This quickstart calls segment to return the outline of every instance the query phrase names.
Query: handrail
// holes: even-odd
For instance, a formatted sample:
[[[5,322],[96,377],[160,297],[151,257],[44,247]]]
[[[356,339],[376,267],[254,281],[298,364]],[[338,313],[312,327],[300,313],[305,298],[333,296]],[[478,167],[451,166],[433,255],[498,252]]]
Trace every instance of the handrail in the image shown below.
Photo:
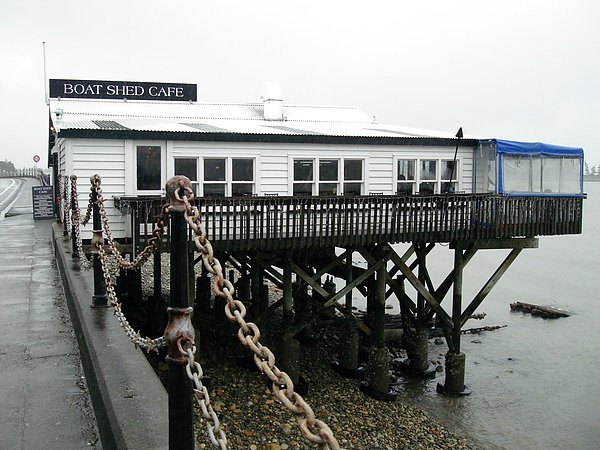
[[[205,197],[196,199],[207,234],[224,249],[268,249],[328,246],[363,245],[381,242],[449,242],[454,240],[493,239],[582,233],[583,197],[557,197],[539,196],[513,197],[491,194],[451,194],[427,196],[383,196],[281,197]],[[144,208],[159,208],[164,199],[160,197],[115,197],[115,206],[122,212]]]

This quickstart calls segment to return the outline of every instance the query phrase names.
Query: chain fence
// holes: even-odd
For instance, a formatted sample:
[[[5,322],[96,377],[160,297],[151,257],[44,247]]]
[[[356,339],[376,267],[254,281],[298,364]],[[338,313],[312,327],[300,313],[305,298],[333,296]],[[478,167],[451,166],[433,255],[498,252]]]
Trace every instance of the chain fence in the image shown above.
[[[294,414],[302,435],[310,442],[317,445],[320,449],[341,449],[330,427],[324,422],[316,418],[312,409],[295,389],[290,376],[275,365],[275,357],[271,350],[260,343],[260,330],[256,324],[245,321],[246,309],[243,303],[233,297],[235,291],[231,282],[224,277],[222,267],[213,250],[200,221],[200,214],[198,208],[189,202],[195,197],[189,185],[181,184],[173,193],[175,200],[185,206],[184,217],[189,227],[193,230],[195,247],[201,255],[203,265],[214,277],[213,289],[215,296],[226,299],[225,314],[228,319],[238,325],[238,340],[254,354],[254,361],[259,370],[267,376],[272,383],[272,390],[277,399]],[[110,253],[117,262],[117,266],[127,270],[139,269],[147,262],[152,254],[156,251],[168,225],[169,217],[169,201],[163,206],[148,244],[132,262],[126,261],[120,252],[110,230],[110,225],[101,186],[101,178],[95,174],[91,179],[89,202],[82,224],[89,221],[95,197]],[[202,384],[203,371],[201,365],[195,360],[196,346],[194,340],[189,337],[180,337],[176,342],[177,350],[185,359],[185,372],[192,385],[192,392],[206,422],[208,436],[212,445],[216,448],[226,449],[228,445],[227,437],[211,404],[208,389]],[[157,352],[168,345],[165,335],[154,339],[143,337],[131,325],[123,312],[115,291],[113,279],[109,266],[109,255],[104,246],[103,238],[94,243],[98,253],[107,295],[116,317],[126,334],[135,346],[149,352]],[[79,230],[80,216],[76,184],[77,176],[71,176],[71,198],[74,202],[71,218],[76,235],[79,252],[83,255],[81,236]],[[62,205],[69,205],[67,185],[69,178],[64,176],[65,187]],[[63,216],[68,220],[68,212]]]

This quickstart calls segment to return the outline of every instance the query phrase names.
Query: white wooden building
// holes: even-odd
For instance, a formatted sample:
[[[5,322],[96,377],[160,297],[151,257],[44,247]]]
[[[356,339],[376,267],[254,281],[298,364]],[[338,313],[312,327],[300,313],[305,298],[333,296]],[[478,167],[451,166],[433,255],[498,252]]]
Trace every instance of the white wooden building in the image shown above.
[[[97,173],[101,176],[104,195],[109,205],[113,196],[162,195],[166,181],[173,175],[187,175],[192,181],[198,196],[279,195],[356,195],[408,193],[439,193],[451,188],[456,191],[472,192],[473,182],[473,159],[478,140],[461,139],[453,169],[457,139],[453,134],[381,124],[355,107],[289,105],[284,103],[279,86],[266,82],[259,102],[242,104],[199,103],[192,101],[150,101],[67,98],[50,98],[50,115],[52,131],[50,154],[56,154],[58,174],[63,175],[78,175],[78,192],[87,192],[89,176]],[[113,233],[117,238],[126,231],[125,221],[118,211],[109,208]]]

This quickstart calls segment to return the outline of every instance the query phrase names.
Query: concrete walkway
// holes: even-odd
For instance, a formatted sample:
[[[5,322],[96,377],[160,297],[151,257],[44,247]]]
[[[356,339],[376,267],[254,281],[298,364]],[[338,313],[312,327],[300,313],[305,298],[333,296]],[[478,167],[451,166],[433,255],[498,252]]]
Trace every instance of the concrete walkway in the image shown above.
[[[52,220],[33,221],[31,187],[39,183],[29,178],[25,183],[20,196],[5,219],[0,222],[0,327],[0,403],[2,410],[0,417],[0,449],[72,449],[101,448],[96,422],[82,369],[77,345],[55,261],[51,236]]]

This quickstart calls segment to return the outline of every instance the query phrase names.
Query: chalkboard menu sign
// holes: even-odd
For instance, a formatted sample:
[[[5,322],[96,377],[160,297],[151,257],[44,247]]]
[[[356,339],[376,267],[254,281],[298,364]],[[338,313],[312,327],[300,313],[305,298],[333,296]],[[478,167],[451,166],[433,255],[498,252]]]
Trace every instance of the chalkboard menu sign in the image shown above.
[[[32,189],[34,219],[49,219],[54,218],[53,205],[53,190],[52,186],[34,186]]]

